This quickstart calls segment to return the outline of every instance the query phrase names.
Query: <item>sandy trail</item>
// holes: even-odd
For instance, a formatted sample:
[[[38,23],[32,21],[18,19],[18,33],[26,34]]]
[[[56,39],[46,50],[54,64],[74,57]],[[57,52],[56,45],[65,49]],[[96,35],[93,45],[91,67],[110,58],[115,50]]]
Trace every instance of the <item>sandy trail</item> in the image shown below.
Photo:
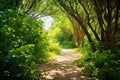
[[[45,74],[44,76],[39,78],[39,80],[95,80],[88,77],[85,76],[84,73],[83,74],[81,68],[78,67],[73,64],[73,61],[81,56],[80,54],[76,52],[71,49],[62,49],[61,54],[57,56],[54,60],[50,61],[49,62],[38,66],[40,71],[41,71]]]

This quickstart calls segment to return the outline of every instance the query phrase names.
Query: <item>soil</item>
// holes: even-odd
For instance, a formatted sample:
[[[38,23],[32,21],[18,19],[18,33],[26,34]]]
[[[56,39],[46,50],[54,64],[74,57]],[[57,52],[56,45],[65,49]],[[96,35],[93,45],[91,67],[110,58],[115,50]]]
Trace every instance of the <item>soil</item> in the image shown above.
[[[62,49],[61,54],[57,56],[56,57],[55,59],[43,64],[39,65],[38,66],[39,70],[43,72],[44,75],[41,77],[39,77],[39,80],[95,80],[95,78],[91,78],[86,76],[85,75],[82,71],[82,68],[80,68],[74,65],[73,62],[75,60],[81,56],[81,54],[76,52],[71,49]]]

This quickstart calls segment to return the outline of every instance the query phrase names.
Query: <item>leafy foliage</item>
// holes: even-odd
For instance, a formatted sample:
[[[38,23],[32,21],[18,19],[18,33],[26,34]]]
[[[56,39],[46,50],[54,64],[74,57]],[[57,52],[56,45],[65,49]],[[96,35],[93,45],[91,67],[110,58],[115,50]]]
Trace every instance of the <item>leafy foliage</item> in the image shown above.
[[[75,45],[76,42],[74,37],[70,30],[63,26],[62,28],[62,26],[60,27],[61,31],[60,32],[56,34],[56,38],[63,48],[71,48],[76,47],[76,43]]]
[[[32,16],[30,12],[34,10],[36,2],[35,0],[28,2],[22,0],[18,1],[17,0],[13,1],[6,1],[2,0],[1,2],[0,0],[0,42],[0,66],[1,64],[0,73],[0,80],[35,80],[41,73],[40,71],[39,73],[35,65],[37,63],[41,63],[46,62],[49,58],[50,55],[49,54],[50,52],[59,53],[60,51],[59,45],[56,42],[55,45],[53,41],[52,44],[49,40],[47,32],[43,29],[43,23],[41,20],[37,20]],[[36,1],[41,1],[42,0],[38,0]],[[53,45],[52,46],[52,47],[49,46]]]
[[[0,72],[0,79],[5,80],[9,80],[13,79],[18,80],[22,79],[31,80],[36,79],[39,74],[37,70],[35,68],[35,62],[44,62],[47,60],[48,56],[47,52],[48,52],[47,46],[49,45],[48,40],[46,37],[47,34],[44,31],[42,27],[42,21],[37,21],[32,18],[33,17],[27,16],[23,18],[23,15],[15,10],[11,9],[7,9],[9,10],[3,11],[2,10],[0,15],[2,19],[1,18],[0,37],[0,41],[3,41],[1,42],[0,43],[0,66],[1,64]],[[3,15],[5,16],[2,16]]]
[[[55,54],[59,54],[61,50],[61,48],[58,42],[57,43],[54,39],[50,39],[49,42],[49,50],[50,52]]]
[[[83,71],[88,75],[91,76],[95,76],[100,80],[107,80],[105,79],[110,80],[118,80],[120,79],[119,74],[120,76],[120,69],[118,68],[120,68],[119,64],[120,66],[120,61],[119,61],[120,59],[117,57],[120,57],[119,52],[119,50],[118,49],[114,50],[114,52],[109,51],[111,50],[102,50],[102,51],[99,49],[95,52],[94,53],[91,51],[89,46],[87,47],[88,46],[84,46],[85,44],[83,46],[85,47],[81,47],[82,57],[79,59],[75,61],[75,64],[79,66],[79,67],[83,67]],[[100,49],[100,46],[99,47]]]
[[[0,79],[5,80],[14,79],[18,80],[20,79],[25,80],[23,79],[30,80],[35,80],[38,75],[38,73],[35,68],[34,64],[37,62],[41,63],[47,61],[49,56],[49,51],[55,53],[59,53],[60,49],[59,44],[66,48],[76,47],[76,42],[74,37],[75,36],[79,47],[79,45],[81,45],[80,50],[83,54],[83,55],[80,60],[76,60],[76,64],[81,67],[83,66],[84,71],[88,75],[96,76],[99,80],[120,80],[120,76],[119,78],[120,72],[120,53],[120,47],[120,22],[119,18],[120,14],[119,15],[120,7],[120,0],[112,0],[114,1],[106,0],[85,0],[87,1],[81,0],[46,0],[32,0],[28,2],[28,0],[1,0],[0,3],[0,59],[0,66],[1,64],[0,73]],[[47,36],[47,32],[43,29],[43,22],[38,20],[35,20],[39,17],[37,16],[42,16],[48,14],[56,17],[60,16],[59,19],[54,22],[54,26],[52,27],[50,32],[52,36]],[[71,20],[73,28],[74,28],[72,32],[71,25],[71,24],[68,18]],[[62,11],[66,12],[66,15],[62,14],[61,15]],[[84,37],[85,34],[88,40],[87,42],[85,38]],[[51,39],[56,37],[57,41],[53,39]],[[81,43],[84,38],[84,42],[83,44]],[[57,4],[58,2],[59,7],[58,6],[54,5]],[[54,16],[53,13],[58,13]],[[62,10],[58,11],[59,8],[62,9]],[[73,35],[74,32],[74,36]]]
[[[52,27],[51,26],[50,31],[49,34],[50,32],[50,37],[56,39],[57,43],[58,41],[60,45],[62,48],[75,48],[76,46],[76,40],[72,32],[71,24],[68,18],[63,14],[65,16],[59,15],[59,16],[56,20],[55,22],[54,20],[54,23]]]
[[[120,59],[117,58],[120,57],[119,52],[119,50],[120,48],[118,48],[120,40],[119,40],[120,38],[118,36],[120,32],[119,30],[120,28],[119,26],[120,22],[119,18],[120,14],[119,12],[120,10],[120,5],[119,7],[120,0],[113,0],[115,1],[107,0],[73,0],[75,1],[69,0],[57,0],[58,4],[63,11],[70,17],[71,17],[73,21],[74,19],[84,32],[88,40],[84,39],[85,43],[80,47],[83,51],[83,56],[79,59],[81,60],[76,61],[76,64],[78,64],[78,66],[84,66],[84,71],[89,75],[95,76],[100,80],[119,80],[120,78],[118,75],[120,74],[119,71]],[[90,49],[92,48],[92,50]],[[91,48],[90,47],[91,45]]]

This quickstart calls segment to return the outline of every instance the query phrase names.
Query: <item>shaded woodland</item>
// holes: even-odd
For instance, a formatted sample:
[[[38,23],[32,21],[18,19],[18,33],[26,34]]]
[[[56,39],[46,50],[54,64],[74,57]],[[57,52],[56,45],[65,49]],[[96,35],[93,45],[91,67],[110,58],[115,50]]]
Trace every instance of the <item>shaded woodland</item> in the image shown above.
[[[1,64],[0,71],[0,80],[37,80],[38,76],[42,76],[42,72],[39,72],[36,67],[36,64],[40,64],[46,62],[50,60],[51,56],[58,55],[60,52],[61,48],[77,48],[77,50],[81,52],[82,56],[79,60],[74,60],[76,65],[83,68],[84,73],[89,76],[93,76],[101,80],[120,80],[120,24],[120,0],[0,0],[0,66]],[[44,29],[44,23],[41,18],[46,16],[50,16],[54,18],[54,20],[51,27],[47,30]]]

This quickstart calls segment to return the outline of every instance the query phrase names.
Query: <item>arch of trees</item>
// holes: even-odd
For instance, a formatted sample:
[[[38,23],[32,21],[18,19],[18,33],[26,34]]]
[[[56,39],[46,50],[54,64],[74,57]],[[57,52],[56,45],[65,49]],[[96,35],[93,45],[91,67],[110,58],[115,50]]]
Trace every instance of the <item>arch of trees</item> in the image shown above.
[[[112,1],[108,0],[97,0],[99,1],[93,0],[89,1],[89,0],[84,1],[82,0],[73,0],[75,1],[69,0],[63,0],[59,1],[60,0],[56,1],[58,2],[62,10],[63,9],[65,11],[68,16],[72,17],[72,19],[73,21],[70,22],[74,22],[74,20],[76,21],[79,26],[79,28],[80,26],[86,35],[90,43],[93,50],[94,51],[96,50],[95,43],[92,38],[89,32],[89,28],[90,29],[94,36],[96,41],[103,45],[104,46],[108,47],[108,49],[113,49],[117,44],[116,39],[115,41],[116,37],[116,33],[119,33],[119,11],[120,9],[119,2],[120,4],[119,0]]]
[[[0,3],[0,57],[0,65],[2,65],[1,69],[0,70],[0,79],[6,79],[10,77],[12,79],[18,79],[18,78],[22,79],[26,79],[30,80],[35,78],[34,76],[39,74],[35,74],[37,70],[33,70],[33,67],[34,61],[38,61],[43,62],[46,60],[46,52],[49,51],[48,47],[47,47],[49,44],[48,40],[47,35],[42,26],[42,21],[38,21],[38,18],[48,15],[55,17],[60,16],[58,15],[62,12],[66,14],[66,16],[71,22],[73,29],[73,34],[76,38],[77,44],[80,47],[84,41],[86,36],[88,41],[88,45],[90,44],[92,50],[93,51],[89,53],[96,53],[94,54],[89,54],[91,55],[90,60],[88,55],[85,59],[89,59],[88,62],[90,62],[90,66],[92,65],[92,69],[94,64],[94,69],[90,71],[97,70],[95,74],[99,77],[104,76],[100,79],[103,80],[107,80],[105,73],[106,72],[110,72],[109,76],[109,78],[112,73],[111,79],[115,80],[119,80],[120,69],[120,56],[119,52],[120,42],[120,4],[120,0],[1,0]],[[9,69],[10,64],[15,64],[13,67],[16,68],[13,72],[12,70],[12,66]],[[14,71],[17,69],[20,69],[23,73]],[[29,57],[29,55],[33,55],[35,57]],[[100,59],[107,60],[105,62]],[[89,71],[88,66],[84,65],[88,69]],[[103,53],[102,55],[97,53]],[[44,57],[44,59],[42,58],[38,58],[40,57]],[[98,55],[100,58],[97,59]],[[86,62],[88,61],[84,61],[82,62]],[[16,61],[13,60],[16,59]],[[92,61],[93,64],[91,64]]]

